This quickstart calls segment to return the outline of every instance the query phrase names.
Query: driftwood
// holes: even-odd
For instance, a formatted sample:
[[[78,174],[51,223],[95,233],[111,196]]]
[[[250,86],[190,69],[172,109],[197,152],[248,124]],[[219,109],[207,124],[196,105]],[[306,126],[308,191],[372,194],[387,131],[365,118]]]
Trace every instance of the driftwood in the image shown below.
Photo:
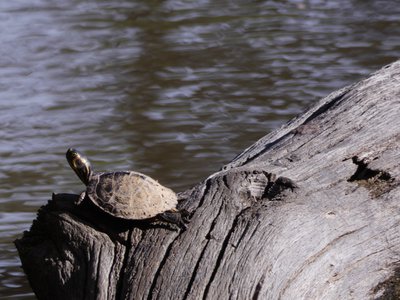
[[[73,203],[76,195],[57,194],[41,209],[29,232],[16,242],[24,269],[34,291],[39,299],[398,299],[400,293],[400,61],[387,66],[363,81],[335,92],[323,99],[304,114],[256,142],[219,171],[180,196],[180,206],[190,212],[190,222],[186,230],[174,230],[156,222],[123,222],[101,214],[87,203],[77,208]]]

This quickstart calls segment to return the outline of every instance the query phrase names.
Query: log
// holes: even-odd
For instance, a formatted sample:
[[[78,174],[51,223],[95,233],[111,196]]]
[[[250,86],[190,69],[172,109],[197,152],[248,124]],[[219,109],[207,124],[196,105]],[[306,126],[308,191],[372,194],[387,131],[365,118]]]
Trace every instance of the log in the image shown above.
[[[180,195],[179,207],[189,212],[190,220],[187,229],[173,230],[161,223],[147,221],[129,222],[114,219],[97,211],[88,202],[76,207],[73,203],[78,195],[58,194],[40,209],[31,229],[15,242],[23,266],[33,290],[39,299],[399,299],[400,293],[400,61],[396,61],[357,83],[330,94],[300,116],[256,142],[219,171]]]

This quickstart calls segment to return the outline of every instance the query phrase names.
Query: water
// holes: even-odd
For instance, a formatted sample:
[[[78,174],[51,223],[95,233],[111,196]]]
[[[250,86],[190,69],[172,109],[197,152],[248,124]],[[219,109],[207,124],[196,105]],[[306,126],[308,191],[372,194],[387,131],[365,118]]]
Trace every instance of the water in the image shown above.
[[[214,172],[257,139],[279,126],[331,91],[356,81],[378,68],[397,59],[400,48],[400,7],[397,1],[324,1],[320,0],[298,1],[123,1],[22,0],[0,2],[0,157],[0,298],[28,299],[34,297],[20,267],[20,263],[12,241],[28,229],[37,209],[48,200],[52,192],[80,192],[83,187],[64,160],[66,148],[73,146],[87,153],[98,170],[132,169],[149,174],[176,191],[182,191]]]

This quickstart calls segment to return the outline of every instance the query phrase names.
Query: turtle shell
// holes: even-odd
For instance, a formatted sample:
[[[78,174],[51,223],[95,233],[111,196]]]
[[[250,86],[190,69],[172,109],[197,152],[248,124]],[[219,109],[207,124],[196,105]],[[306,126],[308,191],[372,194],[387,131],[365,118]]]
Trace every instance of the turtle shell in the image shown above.
[[[150,177],[140,173],[131,171],[120,171],[116,172],[98,173],[93,175],[87,187],[86,194],[91,201],[100,208],[111,215],[119,218],[137,220],[151,218],[166,211],[174,209],[177,204],[177,195],[170,189],[166,188]]]

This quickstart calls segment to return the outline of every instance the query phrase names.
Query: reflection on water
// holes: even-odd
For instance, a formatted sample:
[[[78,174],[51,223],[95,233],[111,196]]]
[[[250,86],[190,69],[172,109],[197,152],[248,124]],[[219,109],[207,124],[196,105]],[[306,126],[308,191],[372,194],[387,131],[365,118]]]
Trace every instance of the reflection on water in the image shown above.
[[[17,254],[12,242],[24,230],[28,229],[37,209],[46,202],[52,192],[78,192],[84,189],[63,158],[67,147],[73,146],[87,153],[98,169],[134,169],[148,174],[180,192],[215,171],[256,140],[300,112],[308,105],[331,91],[353,82],[379,67],[396,59],[400,49],[400,11],[397,1],[323,1],[319,0],[265,1],[180,1],[66,1],[23,0],[0,2],[0,86],[1,136],[0,153],[2,162],[0,166],[0,297],[33,298],[32,294],[19,266]]]

